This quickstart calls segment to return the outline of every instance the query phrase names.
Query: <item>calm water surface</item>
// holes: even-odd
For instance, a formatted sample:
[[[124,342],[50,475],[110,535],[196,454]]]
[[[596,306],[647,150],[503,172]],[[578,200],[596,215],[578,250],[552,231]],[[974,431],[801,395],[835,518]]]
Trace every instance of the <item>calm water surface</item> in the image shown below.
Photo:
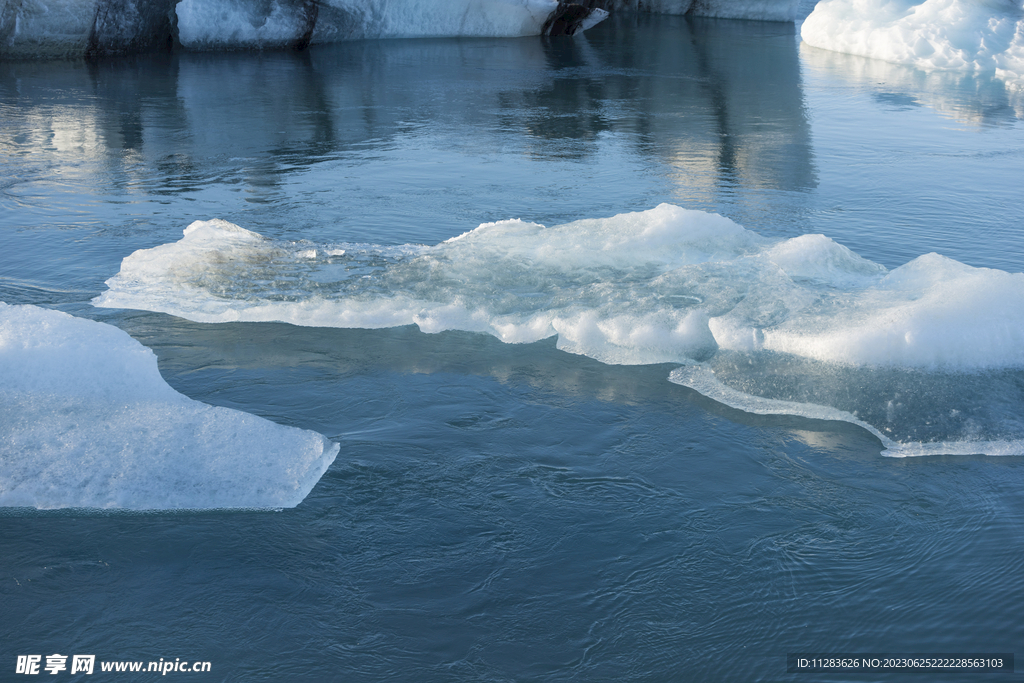
[[[157,352],[166,381],[189,397],[320,432],[341,443],[341,454],[305,502],[291,511],[166,514],[11,511],[0,518],[0,679],[8,680],[17,654],[95,653],[100,660],[189,659],[213,662],[206,680],[243,681],[691,681],[798,680],[785,672],[787,652],[1012,652],[1018,648],[1024,595],[1024,463],[1020,457],[885,458],[877,438],[849,424],[745,415],[666,381],[672,366],[612,366],[556,350],[552,340],[519,346],[464,332],[301,328],[278,323],[199,324],[163,314],[94,308],[90,303],[130,252],[178,240],[191,221],[219,217],[278,240],[433,245],[487,222],[515,217],[550,225],[647,209],[663,202],[720,213],[767,237],[823,233],[889,269],[932,251],[977,267],[1024,271],[1024,97],[987,78],[932,74],[801,47],[792,25],[622,17],[573,40],[426,40],[352,43],[292,53],[155,56],[110,62],[0,63],[0,301],[41,305],[117,325]]]

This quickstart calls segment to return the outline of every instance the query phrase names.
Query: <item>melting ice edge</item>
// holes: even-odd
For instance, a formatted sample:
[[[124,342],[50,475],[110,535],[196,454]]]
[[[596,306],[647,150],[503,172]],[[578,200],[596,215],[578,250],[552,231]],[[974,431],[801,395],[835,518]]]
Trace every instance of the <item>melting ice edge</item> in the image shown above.
[[[378,328],[415,324],[425,333],[460,330],[490,334],[507,343],[529,343],[556,335],[558,348],[611,364],[680,363],[669,379],[733,407],[758,414],[784,414],[855,423],[877,435],[891,456],[938,454],[1024,455],[1024,274],[971,267],[933,252],[890,271],[820,234],[770,240],[719,215],[664,204],[652,210],[549,227],[519,220],[489,223],[437,245],[320,244],[273,240],[221,220],[197,221],[185,229],[182,240],[130,254],[94,305],[164,312],[202,323],[278,321],[304,326]]]

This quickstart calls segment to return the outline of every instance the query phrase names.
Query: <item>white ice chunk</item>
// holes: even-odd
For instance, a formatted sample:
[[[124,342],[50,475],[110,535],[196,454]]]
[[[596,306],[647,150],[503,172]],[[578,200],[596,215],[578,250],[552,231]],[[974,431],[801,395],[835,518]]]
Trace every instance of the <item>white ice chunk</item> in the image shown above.
[[[837,243],[823,235],[811,234],[787,240],[765,251],[765,257],[777,265],[791,278],[813,280],[839,287],[850,287],[865,286],[872,283],[885,274],[885,268],[856,254],[846,247]]]
[[[519,220],[488,223],[433,247],[380,248],[369,245],[347,249],[345,263],[313,262],[275,242],[223,221],[194,222],[179,242],[136,252],[126,258],[96,305],[161,311],[203,322],[282,321],[299,325],[367,328],[414,324],[429,333],[452,329],[490,333],[507,342],[523,343],[558,335],[560,348],[611,363],[632,364],[702,359],[722,348],[740,351],[775,350],[817,360],[864,366],[975,368],[1024,366],[1024,275],[971,267],[936,255],[926,255],[892,272],[822,235],[806,235],[788,240],[768,240],[721,216],[665,205],[651,210],[548,227]]]
[[[302,255],[289,254],[282,246],[222,220],[192,223],[179,242],[136,252],[124,259],[120,273],[108,281],[109,290],[94,300],[98,306],[149,309],[207,322],[280,320],[298,325],[371,328],[415,324],[428,334],[453,329],[490,333],[506,342],[525,343],[559,334],[561,348],[612,363],[632,364],[693,360],[715,352],[707,314],[693,310],[700,297],[667,298],[645,290],[645,282],[675,268],[754,253],[766,241],[722,216],[664,204],[652,210],[604,219],[589,219],[551,228],[518,220],[489,223],[434,247],[408,248],[391,257],[373,249],[346,249],[348,271],[297,272],[308,279],[283,292],[265,287],[267,282],[283,280],[275,274],[295,266]]]
[[[1024,8],[1019,0],[821,0],[802,25],[801,35],[804,42],[815,47],[910,65],[926,70],[993,71],[1008,81],[1024,81]]]
[[[845,301],[834,304],[827,313],[822,311],[794,317],[776,328],[765,332],[764,348],[820,360],[862,366],[888,366],[938,368],[987,368],[1024,366],[1024,274],[972,267],[936,254],[926,254],[891,272],[872,287],[848,294]]]
[[[32,306],[0,305],[0,506],[114,508],[131,509],[290,508],[302,501],[337,455],[340,447],[313,432],[281,425],[247,413],[197,402],[173,390],[161,377],[154,353],[116,327]]]

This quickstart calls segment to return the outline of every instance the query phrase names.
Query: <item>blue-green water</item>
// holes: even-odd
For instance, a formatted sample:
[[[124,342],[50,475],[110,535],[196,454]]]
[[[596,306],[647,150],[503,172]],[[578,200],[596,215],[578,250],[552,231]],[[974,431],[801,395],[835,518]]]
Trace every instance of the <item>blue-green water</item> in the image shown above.
[[[11,679],[18,654],[95,653],[98,660],[210,660],[213,671],[189,679],[241,681],[804,680],[785,673],[787,652],[1014,652],[1024,597],[1024,464],[1019,456],[883,457],[880,440],[852,424],[743,413],[667,380],[675,364],[611,365],[556,349],[554,339],[516,345],[467,331],[425,334],[414,326],[369,330],[253,323],[202,324],[160,313],[93,307],[129,253],[178,241],[190,222],[219,217],[275,240],[321,244],[434,245],[490,221],[518,218],[551,226],[672,204],[719,213],[772,240],[821,233],[890,270],[931,251],[974,267],[1024,271],[1024,128],[1021,96],[989,78],[930,74],[800,47],[792,25],[620,17],[573,40],[433,40],[361,42],[288,53],[148,57],[112,62],[0,63],[0,302],[46,306],[117,325],[157,352],[165,380],[191,398],[320,432],[342,445],[337,459],[302,505],[278,512],[102,513],[13,509],[0,518],[0,679]],[[1019,376],[999,375],[984,403],[1019,416]]]

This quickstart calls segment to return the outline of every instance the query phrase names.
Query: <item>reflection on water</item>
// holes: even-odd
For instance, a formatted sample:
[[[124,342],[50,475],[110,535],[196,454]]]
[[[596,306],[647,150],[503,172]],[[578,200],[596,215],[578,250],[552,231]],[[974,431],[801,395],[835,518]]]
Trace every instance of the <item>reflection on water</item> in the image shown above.
[[[924,71],[910,66],[815,48],[802,42],[800,52],[801,56],[811,68],[872,89],[880,103],[893,107],[927,106],[957,122],[973,125],[1008,125],[1024,118],[1024,89],[1010,85],[993,74],[952,71]]]
[[[547,50],[548,64],[556,76],[546,87],[527,93],[525,101],[513,102],[514,109],[530,111],[527,129],[535,137],[587,141],[604,132],[630,131],[640,152],[662,159],[674,174],[680,198],[731,187],[806,190],[815,186],[809,127],[803,108],[798,56],[789,40],[765,40],[793,34],[792,26],[750,22],[722,22],[709,19],[653,19],[641,15],[618,21],[586,41],[552,41]],[[664,23],[672,23],[675,30],[666,31]]]
[[[401,148],[408,183],[422,186],[424,177],[465,197],[458,211],[428,196],[424,201],[447,226],[435,236],[442,239],[476,223],[449,224],[470,202],[478,216],[483,206],[500,218],[521,215],[544,221],[592,215],[594,201],[609,197],[607,214],[650,206],[663,199],[711,210],[725,202],[751,203],[758,214],[759,190],[803,193],[816,183],[792,25],[641,15],[622,17],[575,39],[356,41],[293,53],[151,56],[68,66],[64,63],[1,63],[0,80],[7,115],[2,126],[2,163],[18,165],[23,185],[3,194],[0,201],[47,205],[64,193],[132,195],[147,203],[178,199],[205,200],[214,216],[246,209],[237,202],[319,204],[318,192],[351,193],[356,204],[365,204],[367,192],[376,194],[375,208],[386,212],[395,197],[379,195],[386,183],[361,184],[359,174],[339,171],[338,162],[353,170]],[[494,187],[531,181],[563,200],[554,215],[536,201],[512,206]],[[336,207],[318,206],[307,222],[340,221]],[[60,166],[60,186],[44,188],[40,179]],[[468,179],[465,170],[475,160],[493,167]],[[666,188],[651,196],[651,173]],[[585,175],[604,187],[580,187]],[[102,220],[120,211],[107,205]]]

